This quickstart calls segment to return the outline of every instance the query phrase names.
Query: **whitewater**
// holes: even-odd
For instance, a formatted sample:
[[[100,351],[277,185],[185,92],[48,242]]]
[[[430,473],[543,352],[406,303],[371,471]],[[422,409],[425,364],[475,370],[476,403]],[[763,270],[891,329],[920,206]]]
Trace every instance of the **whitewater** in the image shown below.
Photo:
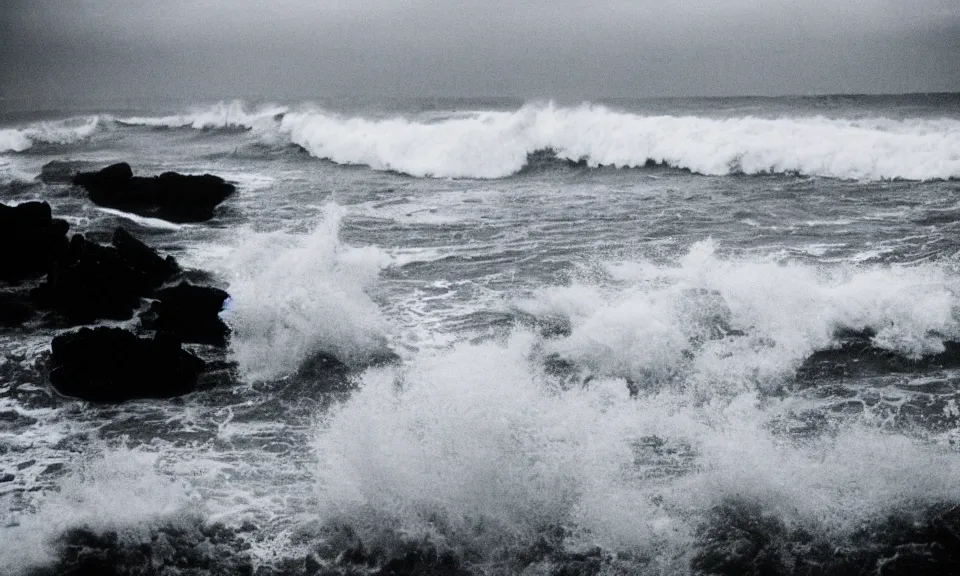
[[[307,104],[294,107],[270,104],[253,107],[232,100],[185,113],[162,116],[95,116],[32,124],[0,132],[0,151],[22,152],[36,143],[69,143],[88,138],[100,124],[205,130],[239,129],[257,131],[266,143],[286,142],[303,148],[314,157],[348,165],[354,164],[421,177],[494,179],[512,176],[527,167],[530,155],[546,152],[558,159],[591,167],[640,168],[651,165],[664,165],[705,175],[754,174],[792,174],[863,180],[904,179],[909,181],[960,178],[960,121],[950,117],[905,118],[807,115],[695,115],[639,114],[600,105],[559,106],[553,103],[530,104],[513,111],[456,111],[428,114],[342,114]]]
[[[190,349],[219,368],[208,386],[182,398],[103,406],[59,396],[47,384],[45,366],[55,328],[38,322],[0,332],[0,575],[33,576],[62,574],[69,559],[104,549],[116,574],[682,574],[950,574],[960,565],[960,280],[960,98],[953,96],[762,98],[574,103],[470,100],[166,103],[143,102],[125,107],[0,110],[0,203],[42,200],[86,238],[103,242],[120,225],[231,295],[221,315],[232,331],[227,353],[192,344]],[[75,171],[96,169],[126,160],[137,174],[213,172],[238,186],[209,223],[176,224],[96,206],[69,181]],[[333,371],[317,361],[331,356],[343,364]]]

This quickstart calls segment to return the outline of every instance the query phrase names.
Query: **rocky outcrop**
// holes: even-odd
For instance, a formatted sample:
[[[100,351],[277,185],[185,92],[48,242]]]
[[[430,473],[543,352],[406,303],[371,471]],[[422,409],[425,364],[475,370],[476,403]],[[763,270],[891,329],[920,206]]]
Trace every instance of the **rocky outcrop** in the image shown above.
[[[141,325],[147,329],[174,333],[185,342],[208,344],[225,347],[229,333],[229,329],[219,316],[225,302],[229,296],[227,292],[213,287],[197,286],[184,281],[172,287],[159,290],[154,293],[156,300],[151,306],[148,312],[141,316]]]
[[[55,311],[74,324],[84,324],[103,319],[123,320],[131,317],[141,304],[141,299],[179,272],[179,267],[173,257],[164,258],[119,227],[113,235],[113,246],[104,246],[88,241],[80,234],[72,236],[66,255],[56,263],[44,282],[32,294],[34,301],[39,307]]]
[[[112,244],[122,260],[139,274],[144,287],[150,289],[158,287],[172,278],[180,272],[180,267],[172,256],[161,257],[157,252],[135,238],[128,231],[118,227],[114,232],[112,239]]]
[[[85,328],[55,337],[51,346],[52,350],[50,380],[55,389],[62,394],[94,402],[122,402],[127,400],[145,398],[168,398],[185,394],[194,390],[198,378],[206,364],[194,355],[182,349],[180,339],[169,333],[159,332],[152,338],[141,338],[123,329],[99,327],[94,329]]]
[[[28,295],[23,292],[11,291],[4,291],[0,293],[0,327],[7,328],[18,326],[32,319],[37,313]]]
[[[99,205],[178,223],[207,221],[213,217],[215,208],[235,191],[235,187],[219,177],[208,174],[196,176],[168,172],[154,177],[135,177],[128,163],[119,163],[95,172],[81,172],[75,176],[73,182],[87,190],[92,201]]]
[[[143,304],[145,298],[156,298],[141,325],[156,334],[151,338],[140,338],[131,331],[117,328],[86,328],[54,338],[50,365],[50,381],[60,393],[97,402],[119,402],[135,398],[167,398],[193,391],[206,364],[182,348],[181,341],[225,346],[230,331],[218,316],[228,295],[220,289],[183,283],[167,288],[162,287],[182,272],[173,256],[164,257],[120,227],[115,230],[110,245],[100,245],[77,233],[67,242],[68,223],[53,218],[48,203],[30,202],[11,207],[0,204],[0,328],[15,328],[43,313],[54,312],[54,324],[89,324],[104,320],[128,320]],[[105,186],[128,179],[129,169],[113,168],[97,173]],[[46,274],[39,286],[36,279]]]
[[[827,379],[831,380],[868,377],[894,373],[914,373],[932,371],[948,368],[960,368],[960,342],[943,341],[944,349],[941,353],[915,358],[911,358],[890,350],[877,347],[872,340],[876,333],[868,329],[861,331],[842,330],[835,335],[838,345],[834,348],[817,351],[804,360],[797,372],[797,380],[801,382],[809,382]]]
[[[68,245],[66,235],[69,227],[66,221],[53,218],[50,205],[45,202],[27,202],[14,206],[0,205],[0,282],[14,284],[46,274],[57,260],[65,254]]]
[[[32,296],[39,307],[55,311],[73,324],[87,324],[103,319],[122,320],[131,318],[135,310],[139,308],[141,295],[147,289],[144,278],[122,258],[116,249],[87,241],[83,236],[78,234],[71,238],[69,256],[51,271],[43,284],[33,291]]]

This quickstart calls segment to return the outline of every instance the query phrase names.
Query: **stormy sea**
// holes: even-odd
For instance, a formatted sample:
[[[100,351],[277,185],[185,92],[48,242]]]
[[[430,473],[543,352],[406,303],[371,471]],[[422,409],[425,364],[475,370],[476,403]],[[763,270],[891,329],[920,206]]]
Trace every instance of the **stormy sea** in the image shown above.
[[[82,104],[0,101],[0,204],[47,206],[80,254],[100,254],[123,231],[178,266],[180,275],[134,301],[136,310],[104,319],[72,314],[70,306],[15,299],[69,276],[51,269],[0,287],[24,312],[0,330],[0,574],[13,576],[406,574],[485,575],[825,575],[960,574],[960,95],[933,95],[529,102],[510,99]],[[185,393],[139,398],[138,386],[163,384],[172,367],[133,363],[123,347],[76,360],[93,374],[108,373],[112,362],[134,365],[112,384],[131,396],[90,398],[53,385],[53,339],[89,325],[149,338],[162,330],[147,318],[162,292],[183,279],[228,293],[217,313],[228,331],[225,342],[181,343],[204,367]],[[125,162],[135,176],[213,174],[235,188],[206,218],[173,218],[97,202],[76,176]],[[29,243],[1,230],[7,262],[21,262]],[[84,286],[89,298],[111,293],[108,281]]]

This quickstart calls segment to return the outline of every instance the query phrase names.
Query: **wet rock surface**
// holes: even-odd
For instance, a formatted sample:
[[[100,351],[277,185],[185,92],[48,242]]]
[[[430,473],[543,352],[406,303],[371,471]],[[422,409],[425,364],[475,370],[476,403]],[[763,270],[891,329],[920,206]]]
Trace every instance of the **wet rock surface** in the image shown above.
[[[50,205],[45,202],[31,202],[10,206],[0,204],[0,282],[14,284],[46,274],[51,268],[55,261],[62,257],[68,248],[66,235],[70,225],[64,220],[53,218]]]
[[[797,380],[803,382],[812,382],[824,379],[840,379],[861,378],[894,373],[905,373],[926,372],[960,367],[960,342],[943,341],[944,350],[940,353],[916,358],[907,357],[894,351],[875,346],[872,340],[877,334],[869,329],[860,331],[841,331],[837,334],[838,346],[830,349],[817,351],[806,359],[797,371]]]
[[[135,177],[129,164],[119,163],[107,167],[97,172],[79,172],[72,181],[87,190],[92,201],[98,205],[179,223],[207,221],[214,217],[214,209],[235,191],[235,187],[219,177],[208,174],[194,176],[168,172],[152,177]]]
[[[119,402],[142,398],[168,398],[185,394],[195,390],[198,377],[205,367],[205,363],[194,355],[182,349],[180,341],[176,336],[168,333],[158,333],[151,339],[138,337],[124,329],[99,327],[94,329],[83,328],[78,331],[57,336],[52,343],[50,380],[56,390],[65,395],[96,402]]]
[[[723,576],[796,575],[871,575],[894,576],[949,574],[960,574],[960,508],[950,503],[931,507],[911,513],[892,515],[860,528],[840,542],[803,527],[789,526],[781,519],[763,512],[758,504],[732,499],[716,507],[699,533],[699,548],[691,565],[698,574]]]
[[[141,324],[145,329],[175,333],[185,342],[208,344],[221,347],[226,345],[230,331],[219,315],[230,294],[217,288],[205,286],[199,286],[183,281],[175,286],[158,290],[152,295],[156,300],[145,314],[141,316]]]

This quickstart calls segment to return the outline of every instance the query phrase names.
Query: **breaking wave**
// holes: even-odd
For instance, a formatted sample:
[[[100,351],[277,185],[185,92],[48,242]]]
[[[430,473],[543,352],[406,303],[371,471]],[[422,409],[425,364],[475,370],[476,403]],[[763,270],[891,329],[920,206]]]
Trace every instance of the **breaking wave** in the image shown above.
[[[583,281],[567,287],[541,289],[515,307],[538,320],[500,340],[464,342],[435,353],[421,353],[407,363],[366,371],[353,397],[323,416],[316,433],[317,487],[325,523],[323,537],[373,557],[394,557],[413,546],[469,561],[472,573],[561,573],[557,567],[598,563],[593,573],[692,574],[790,574],[794,562],[823,562],[824,566],[880,565],[899,551],[883,539],[911,538],[883,524],[921,526],[919,516],[942,505],[954,506],[960,493],[960,463],[951,447],[892,430],[864,409],[833,428],[792,428],[782,425],[812,406],[796,396],[773,393],[811,352],[833,346],[836,330],[871,328],[874,346],[912,357],[941,352],[944,339],[958,337],[955,278],[934,266],[851,268],[831,272],[806,265],[719,258],[709,240],[697,245],[675,266],[643,262],[609,265],[602,285]],[[769,553],[776,555],[768,571],[748,569]],[[589,368],[590,377],[567,379],[566,369]],[[929,541],[918,535],[917,555],[927,554]]]
[[[528,105],[515,112],[478,112],[431,123],[399,117],[375,120],[316,111],[287,113],[281,120],[279,130],[316,157],[344,164],[363,164],[379,170],[391,170],[421,177],[502,178],[519,172],[527,163],[529,154],[549,150],[562,160],[582,162],[588,166],[643,167],[653,162],[706,175],[777,173],[869,180],[888,179],[930,180],[960,177],[960,121],[952,119],[864,119],[732,117],[723,119],[693,116],[650,116],[620,112],[601,106],[560,107],[551,105]]]
[[[21,152],[31,148],[35,143],[56,144],[71,144],[89,138],[98,128],[102,122],[101,116],[91,116],[52,121],[46,121],[36,122],[20,128],[8,128],[0,129],[0,152]]]
[[[627,168],[663,165],[705,175],[754,174],[794,174],[858,180],[931,180],[960,178],[960,120],[949,118],[830,118],[821,116],[729,117],[650,115],[615,110],[601,105],[561,106],[553,104],[528,104],[515,111],[449,111],[387,117],[340,114],[305,105],[292,108],[272,103],[253,107],[236,100],[197,108],[180,115],[108,118],[121,125],[210,130],[252,130],[267,144],[295,143],[314,157],[348,165],[359,165],[421,177],[494,179],[508,177],[547,157],[592,168],[604,166]],[[34,140],[60,142],[96,128],[92,126],[61,132],[48,123],[30,128],[0,131],[0,150],[23,150]]]
[[[332,354],[344,362],[361,361],[385,349],[386,321],[366,291],[376,280],[380,270],[389,263],[389,257],[375,247],[356,248],[345,245],[337,238],[343,210],[333,204],[326,206],[324,218],[312,232],[306,235],[283,232],[254,233],[243,241],[227,264],[231,298],[224,316],[234,331],[231,345],[242,372],[250,379],[274,378],[295,372],[304,361],[319,353]]]
[[[172,517],[196,517],[202,514],[203,506],[201,498],[183,482],[174,482],[155,471],[158,455],[124,448],[107,450],[105,446],[94,446],[87,456],[76,458],[78,467],[59,482],[59,491],[51,494],[41,500],[35,513],[24,515],[0,534],[0,566],[4,572],[13,574],[28,573],[28,569],[46,563],[55,556],[55,540],[64,531],[81,527],[97,530],[120,530],[124,536],[139,540],[152,524],[168,520]]]
[[[221,129],[248,129],[268,125],[288,111],[286,107],[274,105],[265,105],[248,111],[243,103],[237,100],[229,102],[221,102],[205,108],[199,107],[190,112],[183,114],[155,117],[133,117],[117,118],[116,122],[127,125],[174,128],[191,128],[200,130]]]
[[[619,556],[626,565],[620,573],[686,574],[701,541],[698,534],[714,510],[732,498],[753,503],[790,526],[801,526],[837,545],[865,524],[910,511],[914,506],[954,500],[960,490],[960,462],[950,450],[882,431],[868,423],[849,423],[841,433],[795,442],[770,425],[785,406],[746,391],[728,399],[698,396],[680,388],[651,392],[632,400],[622,378],[601,377],[567,389],[536,367],[536,337],[522,331],[503,343],[463,344],[434,357],[420,357],[410,365],[367,371],[357,393],[325,419],[317,434],[318,484],[323,516],[333,525],[346,525],[368,552],[391,556],[411,543],[428,544],[476,562],[476,573],[520,573],[538,560],[545,569],[551,556],[583,554],[598,548]]]
[[[837,332],[870,332],[873,346],[912,359],[944,352],[944,340],[960,340],[960,323],[957,316],[960,282],[940,266],[930,265],[895,267],[840,267],[828,270],[804,264],[722,259],[715,254],[716,246],[711,240],[695,244],[677,266],[664,266],[646,262],[617,263],[606,266],[611,285],[577,282],[568,286],[541,288],[530,298],[514,303],[519,311],[552,324],[557,335],[544,344],[546,351],[601,375],[625,377],[640,386],[655,388],[679,383],[692,388],[726,389],[731,392],[775,388],[793,376],[802,361],[816,351],[832,347]]]

